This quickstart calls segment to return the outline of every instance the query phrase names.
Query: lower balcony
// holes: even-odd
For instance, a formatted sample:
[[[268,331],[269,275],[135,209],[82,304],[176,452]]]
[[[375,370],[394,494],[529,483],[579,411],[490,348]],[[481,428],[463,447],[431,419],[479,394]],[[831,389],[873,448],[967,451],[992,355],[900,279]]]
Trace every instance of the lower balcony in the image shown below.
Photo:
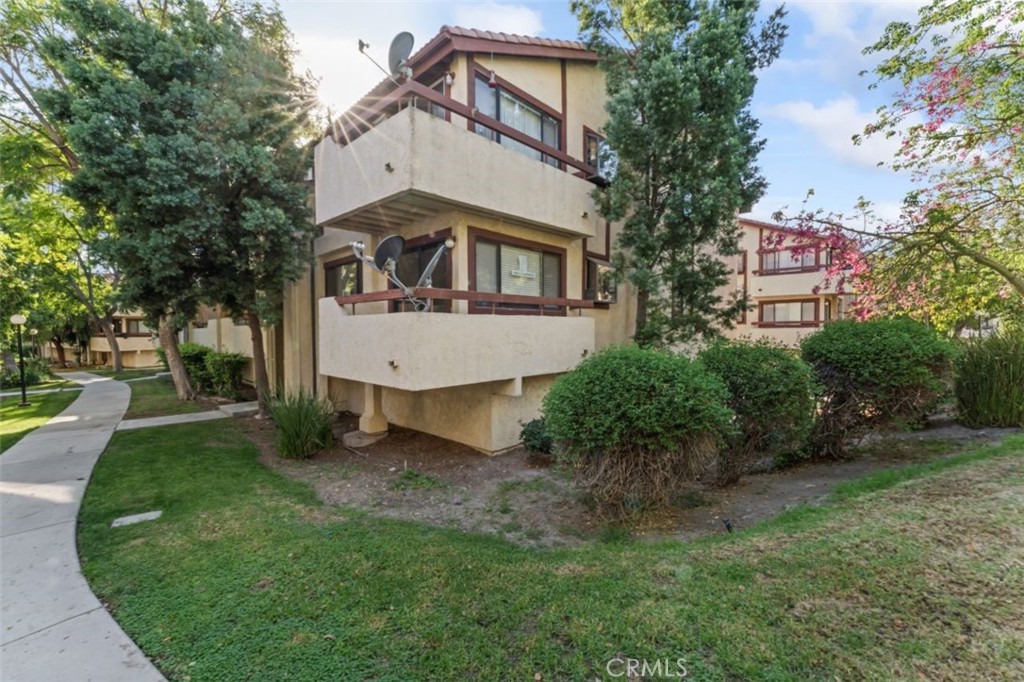
[[[508,381],[510,393],[514,394],[524,377],[566,373],[595,348],[594,319],[575,316],[574,311],[594,305],[591,301],[504,295],[441,289],[416,289],[414,295],[437,309],[440,302],[466,301],[472,314],[432,312],[399,312],[380,314],[358,314],[361,304],[399,301],[406,298],[399,290],[320,299],[318,339],[320,373],[328,376],[411,392],[495,382]]]

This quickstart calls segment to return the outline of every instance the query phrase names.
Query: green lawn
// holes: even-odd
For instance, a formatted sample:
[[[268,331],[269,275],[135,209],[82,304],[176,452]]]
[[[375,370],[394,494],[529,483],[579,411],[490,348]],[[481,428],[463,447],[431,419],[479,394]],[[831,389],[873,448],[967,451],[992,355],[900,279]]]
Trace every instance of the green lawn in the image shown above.
[[[236,422],[223,421],[117,433],[93,474],[80,517],[79,543],[85,575],[125,629],[171,680],[272,679],[313,680],[610,680],[606,662],[617,657],[655,660],[683,658],[691,680],[1024,680],[1024,526],[1020,512],[1024,493],[1024,436],[942,465],[917,467],[901,478],[884,474],[847,487],[826,507],[797,509],[756,529],[690,544],[614,542],[573,549],[533,551],[490,537],[371,517],[361,512],[321,506],[309,488],[264,468]],[[111,530],[113,518],[158,509],[165,513],[158,521]]]
[[[179,401],[175,393],[172,380],[169,376],[163,376],[155,379],[130,383],[131,393],[131,400],[124,419],[133,419],[200,412],[204,409],[194,401]]]
[[[9,448],[30,432],[46,423],[49,419],[61,412],[77,398],[80,393],[77,389],[46,394],[28,395],[29,407],[19,407],[21,396],[0,398],[0,453]]]

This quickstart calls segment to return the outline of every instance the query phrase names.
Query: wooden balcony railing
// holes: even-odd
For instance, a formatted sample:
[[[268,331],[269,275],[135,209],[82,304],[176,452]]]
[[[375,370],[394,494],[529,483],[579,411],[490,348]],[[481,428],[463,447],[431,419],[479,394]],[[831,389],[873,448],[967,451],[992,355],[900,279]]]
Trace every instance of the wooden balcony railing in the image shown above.
[[[597,174],[597,169],[569,156],[562,151],[511,127],[466,105],[414,81],[407,81],[371,106],[351,109],[333,124],[329,131],[335,142],[344,145],[350,144],[381,121],[391,117],[408,106],[415,106],[422,101],[429,102],[468,120],[470,128],[479,125],[506,138],[514,140],[558,162],[558,168],[584,178],[591,178]]]
[[[433,288],[424,287],[412,289],[413,297],[426,302],[463,300],[471,303],[469,312],[473,314],[538,315],[565,316],[570,309],[594,308],[594,301],[579,299],[543,297]],[[400,289],[339,296],[334,298],[340,306],[350,305],[353,315],[357,304],[376,302],[405,301],[408,297]]]

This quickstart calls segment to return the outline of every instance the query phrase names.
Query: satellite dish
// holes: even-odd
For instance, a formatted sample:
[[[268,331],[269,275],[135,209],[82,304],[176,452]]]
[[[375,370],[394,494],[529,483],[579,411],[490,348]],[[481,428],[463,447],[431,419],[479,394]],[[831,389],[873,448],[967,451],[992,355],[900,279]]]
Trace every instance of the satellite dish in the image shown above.
[[[381,272],[394,272],[395,267],[404,249],[405,239],[399,235],[392,235],[383,239],[378,246],[375,254],[373,258],[373,264],[374,268]]]
[[[401,32],[395,36],[391,43],[389,50],[388,63],[390,73],[394,76],[401,75],[412,50],[414,43],[414,38],[412,34],[408,32]]]

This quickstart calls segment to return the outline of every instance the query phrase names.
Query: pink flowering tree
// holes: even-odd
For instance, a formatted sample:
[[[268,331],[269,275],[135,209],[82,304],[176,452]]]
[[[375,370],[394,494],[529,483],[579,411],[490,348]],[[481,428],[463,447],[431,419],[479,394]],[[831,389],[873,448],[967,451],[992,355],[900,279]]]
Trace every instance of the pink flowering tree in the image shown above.
[[[1024,40],[1024,4],[1013,0],[936,0],[920,10],[917,23],[893,22],[866,52],[883,56],[875,72],[879,82],[895,81],[901,87],[893,102],[879,109],[877,120],[865,128],[864,136],[899,137],[900,147],[890,167],[910,174],[916,188],[906,196],[898,220],[879,221],[867,201],[862,201],[855,214],[839,215],[804,209],[785,221],[809,242],[825,238],[836,251],[827,276],[859,289],[862,309],[917,313],[942,326],[955,327],[978,311],[1010,318],[1024,319]]]

